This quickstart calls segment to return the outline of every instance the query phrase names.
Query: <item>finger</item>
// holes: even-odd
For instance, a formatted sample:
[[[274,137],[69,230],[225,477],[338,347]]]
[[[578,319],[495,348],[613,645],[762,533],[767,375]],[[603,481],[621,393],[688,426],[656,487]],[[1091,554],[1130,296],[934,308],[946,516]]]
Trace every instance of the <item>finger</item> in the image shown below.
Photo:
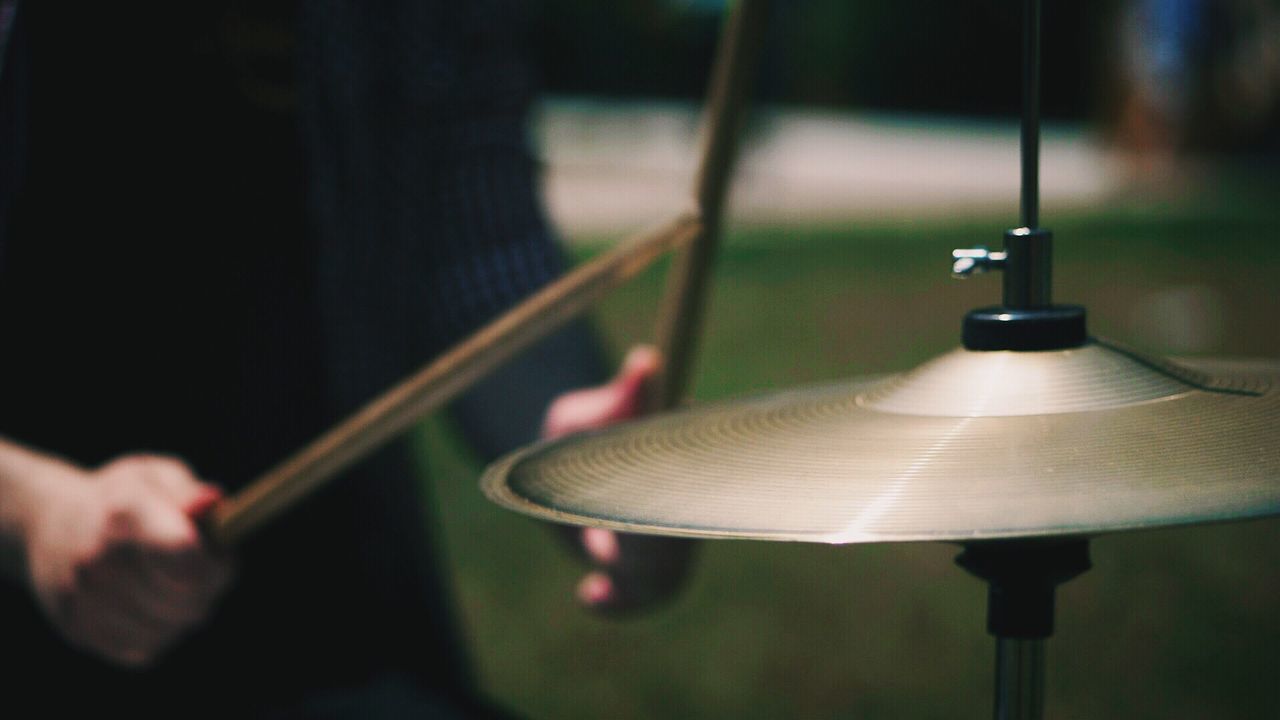
[[[220,500],[223,495],[218,487],[199,480],[189,466],[179,460],[166,457],[149,457],[139,463],[146,469],[142,474],[147,483],[183,512],[193,518],[197,518]]]
[[[136,552],[139,562],[138,569],[153,583],[181,588],[193,593],[208,594],[220,589],[230,579],[231,569],[229,559],[214,554],[204,544],[192,519],[180,509],[156,496],[144,495],[135,499],[127,509],[113,514],[109,521],[108,542],[112,550]]]
[[[605,424],[639,416],[645,413],[646,386],[654,378],[661,368],[661,355],[653,346],[641,345],[632,348],[628,353],[617,376],[606,387],[611,389],[610,402],[605,418]]]
[[[131,546],[154,552],[176,554],[198,546],[198,535],[193,523],[180,509],[161,497],[141,490],[132,493],[130,497],[107,516],[105,535],[109,548]]]
[[[581,542],[590,560],[601,565],[610,565],[619,561],[621,549],[617,534],[607,529],[587,527],[581,529]]]
[[[115,609],[153,624],[158,629],[181,629],[191,625],[205,617],[214,599],[213,593],[190,583],[172,581],[156,570],[152,561],[141,551],[135,548],[123,548],[110,552],[102,562],[81,573],[80,584],[87,598],[91,598],[96,606]]]
[[[206,590],[224,587],[234,574],[234,565],[231,557],[221,548],[212,545],[201,531],[200,524],[224,496],[220,488],[211,484],[199,483],[177,506],[191,528],[196,541],[192,544],[162,551],[156,554],[157,568],[170,581],[195,585]]]
[[[230,558],[213,552],[202,546],[197,546],[177,552],[169,551],[148,552],[145,565],[147,581],[161,591],[185,595],[218,597],[228,587],[235,573],[234,565]]]
[[[212,599],[196,595],[180,600],[176,595],[155,592],[133,566],[117,567],[113,573],[102,572],[100,581],[84,582],[84,591],[75,602],[68,638],[75,644],[103,656],[120,665],[138,667],[147,665],[197,626],[208,614]]]
[[[625,358],[618,377],[623,383],[631,385],[643,384],[651,379],[660,371],[662,363],[661,353],[654,347],[647,345],[639,345],[632,348]]]
[[[608,607],[616,601],[616,594],[613,582],[608,575],[602,572],[597,571],[586,574],[579,583],[575,593],[580,603],[591,609],[603,609]]]
[[[207,484],[201,484],[199,492],[188,502],[180,505],[183,512],[193,520],[200,520],[224,497],[221,489],[216,486]]]
[[[611,381],[603,386],[570,392],[558,397],[548,410],[543,429],[543,437],[554,438],[576,432],[600,428],[641,414],[645,398],[645,385],[660,369],[660,354],[650,346],[639,346],[630,351],[618,375]]]
[[[675,597],[678,586],[666,584],[656,584],[632,575],[619,574],[614,571],[595,571],[583,577],[578,586],[576,593],[579,602],[587,609],[608,615],[625,616],[635,612],[651,610]]]
[[[105,603],[102,598],[87,595],[79,602],[68,638],[73,644],[101,655],[120,664],[132,666],[144,665],[149,662],[160,647],[171,641],[173,634],[166,628],[145,617],[123,608]]]
[[[222,497],[221,491],[215,486],[200,482],[186,464],[175,458],[151,455],[129,455],[102,466],[97,472],[105,480],[101,485],[107,501],[116,508],[109,519],[109,531],[117,538],[127,539],[135,537],[143,543],[177,551],[189,546],[193,539],[200,539],[194,522]]]
[[[610,533],[617,553],[616,559],[583,579],[578,588],[578,599],[593,610],[615,613],[623,613],[650,607],[673,598],[684,583],[690,571],[696,542],[682,539],[639,536],[622,533]],[[605,543],[601,543],[609,553],[614,550]]]

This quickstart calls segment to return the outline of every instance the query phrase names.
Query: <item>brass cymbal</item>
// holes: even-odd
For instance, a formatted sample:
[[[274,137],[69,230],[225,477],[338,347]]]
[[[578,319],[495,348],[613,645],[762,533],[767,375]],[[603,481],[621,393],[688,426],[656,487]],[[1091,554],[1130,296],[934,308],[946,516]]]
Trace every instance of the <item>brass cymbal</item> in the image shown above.
[[[486,494],[501,505],[542,519],[663,535],[821,542],[960,541],[1003,538],[1072,535],[1280,514],[1280,361],[1164,360],[1148,358],[1108,341],[1093,340],[1081,348],[1039,352],[954,350],[909,372],[786,391],[647,418],[605,431],[535,445],[507,456],[489,468],[481,481]]]

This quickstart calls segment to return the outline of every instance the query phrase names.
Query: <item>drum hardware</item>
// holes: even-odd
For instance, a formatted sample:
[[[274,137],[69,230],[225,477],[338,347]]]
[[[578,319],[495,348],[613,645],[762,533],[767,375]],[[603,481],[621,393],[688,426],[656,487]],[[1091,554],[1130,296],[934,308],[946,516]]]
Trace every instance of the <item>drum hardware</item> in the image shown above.
[[[1006,233],[1004,250],[960,249],[953,254],[953,273],[961,277],[997,269],[1003,274],[1004,304],[970,312],[963,321],[962,348],[907,373],[670,413],[587,437],[572,437],[527,448],[497,462],[481,479],[486,495],[507,507],[555,521],[666,535],[826,542],[946,541],[964,546],[956,562],[989,584],[989,631],[997,637],[996,718],[1040,718],[1043,706],[1043,640],[1052,632],[1054,587],[1089,569],[1087,539],[1101,532],[1272,515],[1280,513],[1280,364],[1209,361],[1174,364],[1086,336],[1083,308],[1051,304],[1051,234],[1038,225],[1039,3],[1025,0],[1021,226]],[[706,133],[691,213],[629,239],[522,302],[213,509],[204,522],[211,541],[233,546],[529,345],[550,333],[669,251],[680,252],[670,271],[657,332],[667,363],[656,391],[658,408],[671,408],[683,394],[751,79],[763,36],[767,0],[739,0],[721,41],[707,105]]]

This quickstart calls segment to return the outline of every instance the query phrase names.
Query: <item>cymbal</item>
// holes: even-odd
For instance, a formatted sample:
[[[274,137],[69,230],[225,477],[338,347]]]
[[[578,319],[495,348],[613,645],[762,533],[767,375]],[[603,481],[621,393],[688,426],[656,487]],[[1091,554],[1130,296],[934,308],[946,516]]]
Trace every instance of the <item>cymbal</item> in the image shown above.
[[[612,429],[535,445],[501,459],[487,470],[481,482],[486,495],[503,506],[546,520],[661,535],[835,543],[972,540],[1087,535],[1112,531],[1280,514],[1280,361],[1168,360],[1150,358],[1106,340],[1091,340],[1081,348],[1036,352],[954,350],[903,374],[862,378],[703,406],[635,421]]]

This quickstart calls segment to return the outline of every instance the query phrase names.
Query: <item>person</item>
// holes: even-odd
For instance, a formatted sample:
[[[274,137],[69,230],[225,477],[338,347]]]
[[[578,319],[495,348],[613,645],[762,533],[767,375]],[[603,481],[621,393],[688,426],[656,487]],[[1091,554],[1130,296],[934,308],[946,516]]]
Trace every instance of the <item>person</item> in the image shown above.
[[[129,5],[8,2],[0,90],[0,386],[0,657],[4,658],[4,707],[58,717],[108,708],[132,717],[477,717],[496,713],[476,693],[431,548],[424,494],[404,443],[380,452],[227,555],[205,544],[196,526],[206,509],[457,340],[552,279],[564,265],[540,208],[524,123],[535,83],[523,40],[523,3],[200,2]],[[616,379],[591,391],[568,392],[601,381],[604,365],[587,329],[577,325],[540,346],[459,402],[455,414],[479,448],[490,455],[534,438],[541,421],[550,435],[599,426],[636,413],[645,382],[659,361],[651,350],[634,352]],[[669,594],[684,571],[685,546],[591,531],[578,535],[597,566],[577,591],[588,604],[619,610]]]

